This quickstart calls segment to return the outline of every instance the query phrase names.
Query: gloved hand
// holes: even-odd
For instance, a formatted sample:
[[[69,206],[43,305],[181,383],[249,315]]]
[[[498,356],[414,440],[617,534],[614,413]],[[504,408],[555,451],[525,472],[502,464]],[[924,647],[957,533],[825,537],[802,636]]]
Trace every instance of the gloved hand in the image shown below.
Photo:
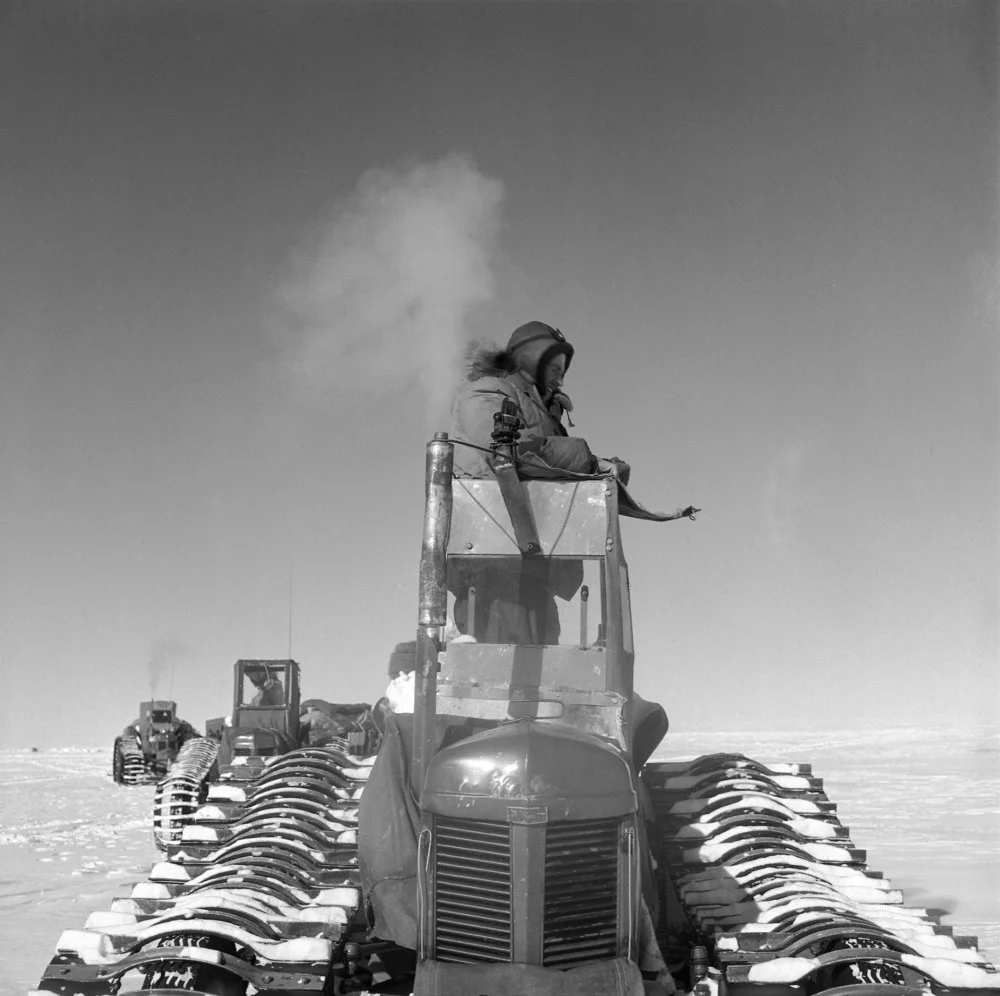
[[[553,393],[547,405],[549,411],[557,420],[561,422],[563,413],[565,413],[570,427],[575,426],[569,414],[573,411],[574,407],[571,398],[560,390]]]
[[[631,468],[629,463],[617,457],[612,457],[611,462],[617,467],[617,476],[623,486],[627,486],[629,482],[631,472]]]
[[[598,472],[603,473],[611,473],[620,481],[623,486],[627,486],[630,478],[631,469],[629,464],[625,461],[617,457],[613,457],[609,459],[598,458]]]

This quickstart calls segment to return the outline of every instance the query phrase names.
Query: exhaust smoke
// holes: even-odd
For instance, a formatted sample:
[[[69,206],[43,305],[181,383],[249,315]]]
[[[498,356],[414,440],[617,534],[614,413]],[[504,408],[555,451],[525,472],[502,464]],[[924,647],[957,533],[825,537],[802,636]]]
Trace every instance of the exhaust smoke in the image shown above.
[[[177,637],[170,635],[162,635],[155,640],[150,650],[147,662],[147,671],[149,679],[150,699],[155,700],[157,696],[157,690],[162,689],[166,698],[171,698],[173,672],[176,664],[188,654],[188,649]]]
[[[442,159],[397,170],[375,169],[364,174],[349,199],[335,205],[330,220],[316,232],[315,248],[295,260],[294,275],[280,295],[291,319],[294,347],[288,365],[317,389],[373,399],[418,386],[425,398],[428,422],[435,425],[446,414],[465,338],[465,322],[470,309],[489,300],[495,291],[491,260],[503,194],[502,184],[481,174],[466,156],[452,154]]]

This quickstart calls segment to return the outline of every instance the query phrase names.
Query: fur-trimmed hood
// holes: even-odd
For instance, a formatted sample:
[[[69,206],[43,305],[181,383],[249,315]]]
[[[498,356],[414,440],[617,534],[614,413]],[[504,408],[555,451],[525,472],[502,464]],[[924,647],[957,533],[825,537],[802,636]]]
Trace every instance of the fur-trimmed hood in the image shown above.
[[[560,331],[540,321],[531,321],[515,329],[505,347],[501,347],[493,342],[479,341],[471,343],[466,349],[465,363],[467,379],[473,381],[489,376],[505,376],[519,370],[533,383],[539,382],[544,366],[558,354],[565,354],[567,371],[575,350]]]
[[[486,377],[506,376],[517,369],[511,353],[505,348],[494,342],[483,340],[470,342],[466,348],[464,358],[464,368],[467,380],[471,382]]]

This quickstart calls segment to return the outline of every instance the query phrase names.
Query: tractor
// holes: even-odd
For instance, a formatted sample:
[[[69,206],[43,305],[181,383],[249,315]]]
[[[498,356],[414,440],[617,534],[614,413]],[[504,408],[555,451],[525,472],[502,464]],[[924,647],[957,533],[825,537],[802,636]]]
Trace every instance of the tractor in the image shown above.
[[[112,776],[116,783],[125,785],[148,784],[165,774],[184,744],[198,735],[191,725],[176,716],[176,702],[165,700],[153,700],[140,703],[140,715],[114,740]]]
[[[388,716],[386,737],[361,803],[359,849],[362,878],[372,906],[375,933],[414,951],[414,994],[641,993],[667,972],[656,941],[656,925],[669,916],[657,881],[650,838],[655,832],[655,812],[638,774],[668,728],[664,710],[635,696],[628,574],[619,531],[619,486],[614,478],[538,481],[453,479],[451,472],[452,443],[443,437],[430,443],[413,714]],[[626,509],[647,518],[677,518],[697,510],[656,517],[629,501]]]
[[[153,828],[156,845],[170,855],[180,846],[185,830],[209,795],[211,785],[218,782],[240,784],[239,793],[245,794],[259,778],[269,760],[312,743],[334,743],[348,755],[374,751],[371,738],[376,735],[368,704],[334,705],[319,699],[300,704],[300,664],[290,659],[239,659],[234,666],[233,706],[230,717],[207,720],[206,734],[187,743],[164,778],[157,783],[153,807]]]
[[[435,996],[659,996],[680,989],[699,996],[997,996],[1000,975],[969,938],[955,936],[930,910],[908,907],[886,878],[870,870],[807,763],[761,764],[739,753],[710,755],[691,761],[651,760],[668,727],[664,709],[636,695],[628,570],[621,546],[619,515],[658,520],[693,516],[693,507],[658,516],[637,505],[614,475],[519,481],[513,445],[500,434],[494,454],[495,480],[454,479],[452,441],[440,433],[429,443],[416,648],[410,685],[401,676],[392,707],[376,705],[382,743],[376,756],[352,755],[338,742],[277,752],[279,741],[244,732],[246,719],[270,717],[285,736],[283,707],[252,702],[234,711],[227,782],[216,783],[180,840],[132,892],[61,936],[36,992],[78,996],[177,990],[217,996],[390,993]],[[267,758],[243,750],[275,750]]]
[[[661,996],[678,988],[704,996],[843,996],[997,992],[1000,976],[968,938],[954,937],[932,911],[904,907],[902,894],[868,867],[808,764],[763,765],[740,754],[706,756],[693,762],[651,761],[669,725],[663,708],[636,695],[628,571],[619,530],[619,515],[660,521],[693,516],[693,507],[660,516],[637,505],[615,476],[524,482],[514,474],[516,438],[505,437],[503,410],[495,416],[494,481],[452,478],[453,443],[440,433],[428,446],[413,712],[388,714],[383,744],[362,796],[359,818],[359,865],[373,936],[397,947],[377,954],[382,966],[412,973],[396,991],[421,996],[570,996]],[[365,945],[345,946],[346,964],[364,960]]]

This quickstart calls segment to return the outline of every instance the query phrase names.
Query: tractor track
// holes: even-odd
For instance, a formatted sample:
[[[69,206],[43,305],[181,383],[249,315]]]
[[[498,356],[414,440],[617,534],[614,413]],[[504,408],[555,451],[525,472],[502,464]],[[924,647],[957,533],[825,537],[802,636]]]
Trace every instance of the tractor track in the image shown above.
[[[39,991],[92,996],[128,991],[188,990],[245,992],[250,985],[259,993],[325,992],[328,970],[360,905],[357,859],[357,805],[373,759],[357,759],[331,748],[306,748],[273,758],[237,758],[208,789],[206,801],[181,830],[178,841],[167,842],[167,859],[154,865],[146,882],[137,883],[129,897],[115,900],[110,909],[92,914],[82,929],[65,931],[38,987]],[[337,810],[336,820],[316,816],[317,811]]]
[[[808,764],[763,765],[739,754],[716,754],[685,763],[647,764],[642,777],[651,797],[660,836],[659,869],[661,902],[672,909],[673,933],[661,932],[660,942],[668,961],[683,959],[677,943],[704,945],[720,973],[720,980],[728,990],[770,992],[775,987],[810,993],[854,985],[877,985],[918,989],[971,991],[1000,989],[1000,974],[978,950],[975,937],[956,937],[934,910],[905,906],[902,893],[866,864],[866,852],[857,848]]]

